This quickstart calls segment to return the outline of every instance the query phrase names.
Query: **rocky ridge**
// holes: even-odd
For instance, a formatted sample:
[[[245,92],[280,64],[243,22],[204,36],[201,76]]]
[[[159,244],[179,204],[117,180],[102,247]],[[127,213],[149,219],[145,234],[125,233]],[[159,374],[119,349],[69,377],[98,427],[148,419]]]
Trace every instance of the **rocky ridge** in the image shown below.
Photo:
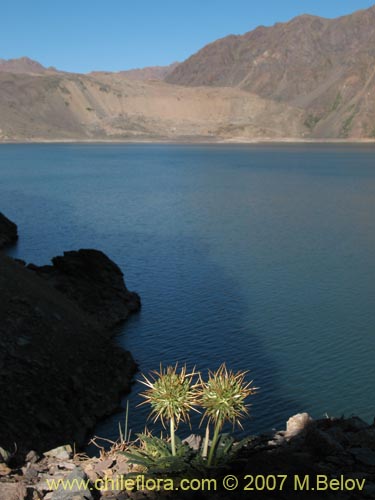
[[[128,291],[124,283],[124,277],[119,267],[101,251],[90,249],[82,249],[77,251],[64,252],[63,256],[57,256],[52,259],[52,265],[40,266],[30,264],[26,267],[35,272],[55,288],[79,306],[83,310],[95,318],[96,322],[106,328],[111,329],[126,320],[130,313],[138,311],[140,307],[140,299],[138,294]]]
[[[94,71],[88,74],[95,76],[100,76],[101,74],[110,75],[115,75],[121,77],[125,77],[126,79],[133,80],[145,81],[150,80],[164,80],[179,64],[177,61],[167,66],[152,66],[141,68],[132,69],[119,71],[114,73],[106,72]]]
[[[14,260],[0,253],[0,383],[1,402],[0,423],[0,446],[13,450],[15,445],[19,451],[35,448],[38,452],[67,441],[78,446],[84,442],[87,431],[92,428],[99,419],[113,411],[118,405],[121,392],[128,391],[136,366],[131,354],[118,347],[113,340],[114,328],[141,306],[138,294],[127,291],[121,270],[107,257],[97,250],[82,250],[75,252],[66,252],[64,256],[53,258],[53,266],[38,267]]]
[[[43,74],[48,72],[55,71],[54,68],[46,68],[38,62],[27,57],[19,57],[21,58],[11,59],[6,60],[4,59],[0,59],[0,72],[6,72],[18,74],[23,73],[39,74]]]

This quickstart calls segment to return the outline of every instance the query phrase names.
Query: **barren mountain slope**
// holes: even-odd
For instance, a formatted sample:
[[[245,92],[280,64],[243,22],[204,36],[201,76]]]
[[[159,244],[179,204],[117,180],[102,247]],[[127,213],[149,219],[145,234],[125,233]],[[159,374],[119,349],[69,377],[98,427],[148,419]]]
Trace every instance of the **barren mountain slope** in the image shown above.
[[[175,62],[167,66],[153,66],[122,71],[116,72],[109,72],[95,71],[90,73],[91,76],[110,75],[118,76],[122,76],[128,79],[133,80],[139,80],[143,81],[152,80],[163,80],[178,66],[179,62]]]
[[[305,118],[304,112],[284,104],[265,100],[250,93],[235,89],[188,88],[157,82],[136,82],[111,74],[101,74],[94,77],[72,74],[39,75],[16,75],[9,73],[0,73],[0,140],[75,139],[168,139],[172,140],[195,139],[232,139],[264,137],[268,138],[299,137],[309,130],[303,125]]]
[[[251,91],[263,97],[285,102],[306,109],[308,113],[306,123],[313,137],[375,137],[375,6],[367,10],[359,11],[351,15],[332,20],[306,15],[298,17],[287,23],[278,23],[270,28],[260,27],[242,36],[229,36],[207,46],[181,64],[166,78],[166,82],[191,86],[229,86]]]
[[[69,74],[47,69],[28,59],[0,62],[0,68],[9,68],[0,72],[0,140],[93,140],[97,139],[128,140],[243,140],[295,138],[352,139],[375,139],[375,7],[333,20],[305,15],[269,28],[261,27],[242,36],[230,36],[210,44],[183,63],[177,65],[164,82],[154,81],[172,68],[153,68],[115,73],[96,72],[89,75]]]
[[[55,71],[51,68],[46,68],[38,62],[31,59],[27,57],[21,57],[21,58],[5,60],[6,59],[0,59],[0,72],[23,73],[29,73],[42,74],[48,72]]]

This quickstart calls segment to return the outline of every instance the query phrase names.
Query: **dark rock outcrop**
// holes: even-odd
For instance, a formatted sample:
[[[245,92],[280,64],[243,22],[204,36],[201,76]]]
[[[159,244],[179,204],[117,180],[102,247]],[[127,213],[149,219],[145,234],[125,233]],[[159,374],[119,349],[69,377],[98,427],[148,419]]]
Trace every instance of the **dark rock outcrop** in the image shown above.
[[[327,418],[313,421],[307,413],[296,415],[289,420],[286,431],[279,431],[270,438],[265,435],[252,438],[247,446],[243,448],[232,467],[238,477],[244,477],[248,474],[265,476],[283,474],[287,476],[282,491],[269,491],[265,488],[255,493],[261,498],[278,498],[283,499],[296,498],[350,500],[366,498],[374,498],[375,488],[375,448],[373,439],[375,428],[374,424],[370,425],[357,417],[346,418]],[[304,489],[300,487],[307,475],[308,479]],[[244,491],[236,498],[246,498]],[[343,486],[337,487],[338,479]]]
[[[11,221],[0,212],[0,249],[6,246],[16,242],[18,238],[18,232],[16,224]]]
[[[140,303],[138,295],[127,290],[120,269],[102,253],[91,249],[77,252],[67,252],[64,257],[56,257],[53,266],[27,268],[23,263],[0,254],[0,394],[1,400],[0,423],[0,443],[2,447],[12,450],[15,442],[19,450],[35,449],[40,451],[68,442],[79,447],[84,441],[86,434],[100,418],[112,412],[118,406],[120,394],[130,389],[131,378],[136,369],[136,365],[130,353],[113,344],[113,327],[139,308]]]
[[[27,266],[46,280],[52,285],[92,316],[105,327],[112,328],[126,319],[131,312],[137,311],[140,307],[140,299],[137,293],[127,291],[122,272],[118,266],[101,251],[90,249],[82,249],[78,251],[64,252],[63,256],[54,257],[52,261],[53,265],[38,267],[34,265]]]

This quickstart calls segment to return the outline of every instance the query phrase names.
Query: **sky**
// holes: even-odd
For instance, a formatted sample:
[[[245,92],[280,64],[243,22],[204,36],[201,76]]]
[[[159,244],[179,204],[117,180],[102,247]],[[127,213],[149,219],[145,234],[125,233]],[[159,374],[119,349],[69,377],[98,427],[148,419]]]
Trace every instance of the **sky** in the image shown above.
[[[242,34],[260,25],[270,26],[277,22],[287,21],[296,16],[305,13],[331,18],[351,13],[357,10],[372,7],[374,0],[101,0],[1,0],[0,58],[6,59],[27,56],[40,62],[45,66],[54,66],[61,70],[84,73],[94,70],[115,71],[147,66],[162,65],[184,60],[208,43],[230,34]]]

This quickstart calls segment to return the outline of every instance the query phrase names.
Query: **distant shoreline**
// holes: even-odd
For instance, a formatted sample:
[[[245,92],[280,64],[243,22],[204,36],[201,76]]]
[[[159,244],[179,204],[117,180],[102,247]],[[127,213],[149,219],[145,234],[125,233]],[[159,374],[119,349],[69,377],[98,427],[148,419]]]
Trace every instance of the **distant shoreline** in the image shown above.
[[[281,138],[273,139],[269,138],[255,139],[236,138],[228,139],[206,139],[208,138],[186,139],[180,138],[175,140],[171,139],[136,139],[132,138],[126,139],[49,139],[38,138],[26,140],[0,140],[0,145],[7,144],[16,144],[20,145],[31,144],[157,144],[190,145],[248,145],[271,144],[363,144],[375,144],[375,139],[364,138],[362,139],[319,139],[297,138]]]

